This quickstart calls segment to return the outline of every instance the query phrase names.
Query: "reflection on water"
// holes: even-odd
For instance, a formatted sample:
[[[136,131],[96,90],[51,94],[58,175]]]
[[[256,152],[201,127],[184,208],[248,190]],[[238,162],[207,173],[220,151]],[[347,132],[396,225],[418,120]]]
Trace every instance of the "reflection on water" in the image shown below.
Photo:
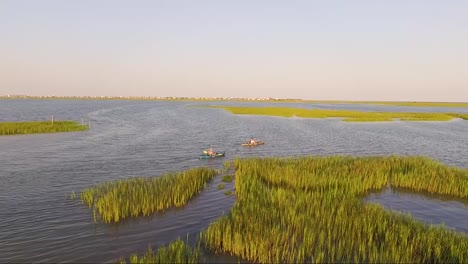
[[[425,193],[416,193],[401,189],[389,188],[377,193],[373,193],[366,197],[365,201],[374,203],[378,203],[382,205],[386,208],[392,210],[411,214],[415,218],[423,221],[429,224],[438,225],[442,224],[447,228],[468,234],[468,200],[463,200],[451,199],[450,197],[439,195],[433,195]]]

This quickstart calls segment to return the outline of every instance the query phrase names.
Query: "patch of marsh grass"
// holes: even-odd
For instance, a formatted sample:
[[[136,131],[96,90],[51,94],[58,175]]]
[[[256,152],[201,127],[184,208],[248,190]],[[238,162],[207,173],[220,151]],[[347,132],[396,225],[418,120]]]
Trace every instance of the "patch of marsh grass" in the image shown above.
[[[53,123],[49,121],[39,122],[0,122],[0,135],[12,135],[25,134],[46,133],[69,132],[80,131],[84,131],[89,129],[89,127],[85,125],[80,124],[73,121],[54,121]]]
[[[331,156],[333,157],[269,158],[238,159],[234,161],[235,175],[236,202],[229,214],[210,224],[202,236],[206,246],[214,252],[231,254],[258,263],[302,263],[306,262],[323,263],[349,262],[358,263],[468,263],[468,237],[464,235],[442,227],[427,225],[414,219],[409,215],[396,213],[385,210],[381,205],[363,203],[362,197],[371,191],[392,186],[468,199],[468,170],[445,166],[436,161],[421,157],[363,157]]]
[[[466,119],[466,115],[462,114],[444,113],[428,113],[406,112],[368,112],[344,110],[331,110],[311,109],[276,107],[241,107],[219,106],[213,106],[213,108],[222,108],[236,114],[263,115],[288,117],[292,117],[294,116],[304,118],[341,118],[345,121],[350,122],[367,122],[388,121],[392,121],[395,119],[406,121],[447,121],[457,117]]]
[[[161,263],[185,263],[192,264],[200,263],[200,243],[194,248],[190,247],[187,242],[185,242],[179,238],[166,246],[161,247],[154,251],[149,245],[147,252],[140,255],[136,254],[132,254],[129,259],[129,263],[132,264]],[[127,261],[120,259],[119,263],[123,264]]]
[[[151,177],[147,178],[141,177],[102,183],[84,190],[81,194],[81,201],[93,209],[95,221],[100,218],[104,223],[116,222],[129,217],[146,216],[156,212],[163,211],[172,207],[180,207],[184,205],[196,194],[202,191],[208,181],[209,181],[216,175],[217,171],[210,168],[195,168],[182,172],[174,173],[168,173],[158,177]]]

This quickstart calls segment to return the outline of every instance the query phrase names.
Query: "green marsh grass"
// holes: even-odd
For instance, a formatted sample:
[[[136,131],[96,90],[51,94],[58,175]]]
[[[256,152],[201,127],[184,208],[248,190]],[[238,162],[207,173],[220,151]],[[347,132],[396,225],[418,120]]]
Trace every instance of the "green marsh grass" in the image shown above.
[[[220,184],[216,187],[219,189],[224,189],[225,187],[225,185],[224,184]]]
[[[264,115],[273,116],[290,117],[313,118],[341,118],[345,121],[352,122],[366,122],[391,121],[398,119],[404,121],[448,121],[454,118],[459,118],[468,119],[467,114],[441,113],[428,113],[406,112],[368,112],[344,110],[331,110],[311,109],[276,107],[239,107],[217,106],[212,106],[212,108],[222,108],[235,114]]]
[[[80,131],[84,131],[89,129],[89,127],[85,125],[80,124],[73,121],[54,121],[53,123],[49,121],[39,121],[37,122],[0,122],[0,135],[12,135],[23,134],[46,133],[67,132]]]
[[[200,263],[200,243],[195,248],[191,248],[188,244],[179,238],[168,245],[159,248],[155,251],[149,246],[146,253],[141,255],[133,254],[130,256],[129,261],[130,264],[136,264],[159,263]],[[126,263],[125,259],[120,261],[119,263]]]
[[[202,191],[207,182],[209,181],[216,175],[217,171],[209,168],[196,168],[177,173],[174,172],[165,174],[159,177],[153,177],[145,178],[141,177],[115,181],[107,182],[85,189],[81,194],[81,201],[92,208],[95,220],[100,219],[106,223],[117,222],[128,217],[147,216],[155,212],[163,211],[172,207],[180,207],[184,205],[196,194]]]
[[[250,261],[261,263],[301,263],[306,262],[331,263],[335,262],[354,263],[468,263],[468,236],[439,226],[430,226],[414,219],[409,215],[387,211],[381,205],[365,203],[362,198],[370,192],[391,186],[446,195],[468,200],[468,170],[445,166],[436,161],[422,157],[359,157],[333,156],[331,157],[267,158],[238,159],[234,160],[236,201],[229,214],[212,223],[203,233],[202,237],[207,248],[218,253],[229,253]]]
[[[468,114],[452,113],[449,114],[457,118],[460,118],[466,120],[468,120]]]

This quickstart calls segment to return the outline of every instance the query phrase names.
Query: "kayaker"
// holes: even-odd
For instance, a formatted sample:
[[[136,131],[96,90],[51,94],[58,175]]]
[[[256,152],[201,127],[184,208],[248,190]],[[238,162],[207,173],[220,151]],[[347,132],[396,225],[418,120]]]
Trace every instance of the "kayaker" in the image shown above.
[[[255,145],[257,142],[252,138],[250,138],[250,143],[248,144],[252,145]]]
[[[215,156],[216,154],[215,150],[214,152],[212,148],[210,148],[207,153],[207,154],[211,156]]]

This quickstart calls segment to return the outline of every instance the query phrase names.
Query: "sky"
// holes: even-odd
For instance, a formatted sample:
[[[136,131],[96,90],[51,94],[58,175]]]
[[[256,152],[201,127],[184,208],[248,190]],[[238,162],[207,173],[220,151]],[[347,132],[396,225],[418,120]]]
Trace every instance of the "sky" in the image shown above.
[[[290,0],[249,1],[205,0],[131,0],[0,0],[0,95],[13,94],[75,96],[135,96],[295,98],[313,100],[449,101],[468,102],[468,0],[348,0],[308,1]]]

